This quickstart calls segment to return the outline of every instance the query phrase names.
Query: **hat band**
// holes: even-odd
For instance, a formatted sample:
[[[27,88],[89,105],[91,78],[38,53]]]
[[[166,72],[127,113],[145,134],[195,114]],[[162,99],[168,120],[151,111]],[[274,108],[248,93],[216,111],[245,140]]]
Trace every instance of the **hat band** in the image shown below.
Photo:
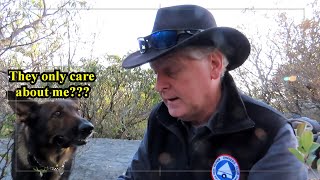
[[[164,30],[155,32],[145,37],[139,37],[138,40],[140,53],[143,54],[145,53],[151,48],[160,50],[169,48],[177,44],[179,40],[182,36],[183,35],[191,36],[203,31],[202,29],[198,29],[196,30]]]

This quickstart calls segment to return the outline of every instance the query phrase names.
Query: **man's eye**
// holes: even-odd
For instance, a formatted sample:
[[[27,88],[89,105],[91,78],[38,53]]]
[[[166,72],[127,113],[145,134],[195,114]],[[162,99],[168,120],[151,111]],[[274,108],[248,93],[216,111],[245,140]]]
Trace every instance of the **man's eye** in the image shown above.
[[[177,74],[177,70],[167,70],[165,73],[167,76],[172,77],[176,75]]]
[[[59,117],[61,115],[61,111],[56,111],[56,113],[55,111],[53,115],[56,117]]]

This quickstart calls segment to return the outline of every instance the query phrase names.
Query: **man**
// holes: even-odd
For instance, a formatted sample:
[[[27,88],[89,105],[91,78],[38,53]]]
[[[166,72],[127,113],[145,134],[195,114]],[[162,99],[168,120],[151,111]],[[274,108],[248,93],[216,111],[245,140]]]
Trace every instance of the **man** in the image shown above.
[[[307,172],[305,166],[301,163],[289,152],[288,148],[297,146],[296,138],[291,127],[283,116],[270,107],[238,92],[234,82],[229,72],[244,63],[250,52],[250,44],[246,37],[236,29],[225,27],[217,27],[211,12],[201,7],[192,5],[183,5],[158,9],[152,33],[148,37],[138,38],[140,50],[128,56],[123,62],[123,68],[132,68],[149,62],[156,75],[157,80],[155,86],[163,101],[153,109],[148,120],[148,126],[144,137],[137,152],[134,157],[130,166],[125,174],[118,179],[150,180],[163,179],[235,180],[242,179],[259,180],[263,179],[282,180],[307,180]]]

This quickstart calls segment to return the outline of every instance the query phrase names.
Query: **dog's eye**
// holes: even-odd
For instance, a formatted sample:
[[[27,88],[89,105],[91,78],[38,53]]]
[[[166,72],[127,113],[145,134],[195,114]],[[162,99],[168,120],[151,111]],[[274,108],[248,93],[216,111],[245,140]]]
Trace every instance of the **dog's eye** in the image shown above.
[[[58,117],[62,114],[61,113],[60,111],[56,111],[53,115],[56,117]]]

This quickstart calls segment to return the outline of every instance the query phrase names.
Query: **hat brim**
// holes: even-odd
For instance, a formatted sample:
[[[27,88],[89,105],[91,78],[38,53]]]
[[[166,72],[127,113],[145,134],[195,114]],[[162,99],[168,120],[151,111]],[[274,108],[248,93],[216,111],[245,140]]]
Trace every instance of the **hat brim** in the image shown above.
[[[221,52],[228,58],[229,63],[226,70],[232,70],[238,67],[243,64],[248,57],[250,53],[250,44],[246,36],[237,30],[229,27],[214,27],[201,32],[194,35],[184,40],[179,42],[174,46],[167,49],[157,50],[152,48],[148,49],[147,53],[142,54],[138,51],[131,54],[125,58],[121,66],[128,69],[139,66],[152,61],[177,49],[188,46],[213,46],[221,50]]]

